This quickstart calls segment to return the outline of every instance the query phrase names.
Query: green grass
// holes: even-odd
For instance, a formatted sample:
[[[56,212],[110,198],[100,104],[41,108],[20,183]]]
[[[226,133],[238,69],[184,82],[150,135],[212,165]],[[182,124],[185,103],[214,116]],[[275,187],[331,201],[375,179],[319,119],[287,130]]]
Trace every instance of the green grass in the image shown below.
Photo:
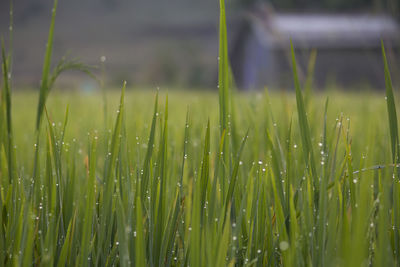
[[[329,92],[329,102],[326,94],[312,92],[312,75],[316,54],[311,57],[304,94],[297,76],[295,55],[292,51],[295,92],[260,92],[249,94],[235,92],[228,60],[224,0],[221,4],[219,71],[219,92],[155,92],[123,87],[121,93],[115,90],[87,94],[52,91],[56,77],[65,70],[78,69],[88,72],[88,67],[74,61],[62,61],[51,71],[51,49],[54,32],[56,3],[53,14],[38,101],[36,92],[12,90],[10,77],[11,55],[3,47],[2,60],[3,79],[0,112],[0,266],[10,266],[235,266],[369,266],[394,266],[400,264],[399,170],[399,143],[395,95],[383,46],[383,63],[386,79],[386,102],[384,92],[347,93]]]

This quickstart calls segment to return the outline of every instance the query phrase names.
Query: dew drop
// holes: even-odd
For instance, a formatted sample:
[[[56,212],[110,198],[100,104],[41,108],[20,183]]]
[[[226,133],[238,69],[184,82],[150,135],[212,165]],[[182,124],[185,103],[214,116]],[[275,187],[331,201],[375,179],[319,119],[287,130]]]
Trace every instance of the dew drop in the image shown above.
[[[285,241],[281,241],[283,242],[280,242],[279,247],[281,251],[284,251],[288,249],[289,247],[289,243]]]

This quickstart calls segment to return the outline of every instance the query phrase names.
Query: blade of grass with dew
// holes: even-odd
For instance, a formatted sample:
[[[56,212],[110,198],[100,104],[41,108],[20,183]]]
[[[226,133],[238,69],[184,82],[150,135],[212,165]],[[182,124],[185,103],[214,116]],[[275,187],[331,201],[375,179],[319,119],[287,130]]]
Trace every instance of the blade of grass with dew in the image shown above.
[[[126,230],[125,230],[127,226],[125,210],[124,209],[121,197],[121,193],[120,190],[116,190],[117,194],[116,214],[117,228],[116,238],[118,243],[119,264],[122,266],[130,266],[131,261],[130,260],[129,249],[129,245],[128,241],[129,235],[127,235]]]
[[[346,259],[350,266],[354,266],[363,264],[368,258],[368,254],[369,246],[371,241],[371,237],[368,233],[370,226],[370,221],[369,216],[373,210],[373,195],[371,185],[373,179],[373,175],[364,175],[357,184],[357,208],[352,217],[351,224],[351,229],[352,229],[350,246],[351,248],[347,259]]]
[[[279,196],[279,198],[282,203],[283,207],[288,207],[288,203],[285,203],[285,199],[284,197],[282,181],[281,172],[282,169],[280,165],[279,158],[280,158],[276,148],[274,147],[273,142],[269,133],[267,129],[266,136],[267,149],[272,152],[271,153],[271,161],[272,169],[274,172],[274,176],[276,180],[277,189]]]
[[[185,123],[184,137],[183,152],[182,159],[182,163],[180,179],[179,186],[180,190],[179,195],[179,201],[182,202],[183,194],[182,190],[183,186],[183,180],[184,176],[185,164],[187,159],[188,147],[189,138],[190,134],[189,127],[189,108],[187,108]]]
[[[12,194],[18,194],[18,190],[13,188],[17,185],[14,179],[10,185],[9,185],[7,193],[4,198],[3,203],[3,208],[2,213],[4,228],[4,239],[5,249],[3,256],[5,258],[10,257],[10,253],[12,253],[14,244],[18,240],[17,236],[18,230],[20,226],[20,222],[18,221],[21,207],[21,202],[15,203],[12,199]],[[10,216],[6,215],[10,214]]]
[[[210,122],[209,119],[207,123],[206,132],[204,146],[203,158],[202,162],[200,180],[201,200],[201,207],[205,207],[206,203],[206,196],[209,177],[210,162]],[[206,209],[202,208],[202,215],[201,216],[202,220],[202,224],[206,223],[203,220],[205,216],[204,215],[205,210]]]
[[[313,85],[313,81],[314,77],[315,67],[317,56],[317,51],[316,49],[312,49],[309,57],[307,69],[307,74],[305,84],[305,93],[304,100],[306,109],[309,106],[312,94]]]
[[[389,67],[386,56],[385,49],[383,41],[381,41],[382,54],[384,66],[385,79],[386,93],[386,98],[388,115],[390,134],[391,140],[392,158],[392,162],[396,164],[400,163],[400,147],[398,129],[398,124],[395,100],[390,72]],[[400,205],[398,201],[400,198],[400,194],[397,183],[394,183],[393,192],[393,209],[394,225],[396,229],[400,229]],[[400,249],[400,235],[398,231],[394,231],[394,250],[398,252]],[[400,179],[400,170],[399,169],[395,172],[396,179]],[[397,259],[400,263],[400,253],[396,253]]]
[[[286,149],[286,181],[285,192],[289,192],[290,188],[290,187],[294,181],[292,181],[293,174],[292,171],[292,122],[292,117],[290,120],[288,134],[286,140],[287,140]],[[286,203],[290,203],[290,195],[286,193]],[[295,199],[295,203],[296,201],[296,197],[294,197]]]
[[[319,189],[318,206],[317,217],[316,228],[317,226],[316,235],[318,241],[316,245],[318,249],[317,249],[315,258],[314,258],[317,265],[322,265],[326,264],[326,233],[326,225],[325,225],[327,217],[327,207],[328,201],[326,189],[329,181],[330,176],[329,176],[327,160],[326,155],[326,149],[328,140],[326,134],[327,117],[328,105],[328,98],[325,102],[323,122],[323,126],[322,143],[322,150],[320,153],[322,157],[321,160],[321,173],[319,185],[320,191]],[[337,151],[336,149],[333,158],[332,169],[334,170],[336,166],[336,159]],[[336,147],[337,148],[339,141],[341,129],[341,121],[339,126]],[[330,174],[334,177],[334,172]]]
[[[115,124],[107,159],[106,158],[107,171],[104,178],[102,188],[100,189],[102,192],[102,199],[99,213],[99,217],[98,243],[98,247],[103,249],[103,253],[97,255],[96,265],[102,262],[103,264],[109,260],[112,256],[112,248],[109,247],[112,238],[111,234],[111,230],[114,223],[114,213],[113,204],[115,206],[113,194],[114,196],[115,186],[114,175],[117,160],[120,148],[120,138],[124,113],[124,103],[126,82],[124,82],[121,93],[120,102],[117,112],[117,118]]]
[[[22,266],[28,266],[32,264],[33,258],[33,251],[35,238],[34,235],[34,217],[31,208],[27,202],[25,205],[25,230],[24,237],[23,250],[24,252],[21,260]]]
[[[230,71],[228,54],[228,50],[227,29],[226,23],[225,0],[219,0],[220,8],[219,33],[219,45],[218,68],[218,84],[219,92],[220,134],[222,135],[224,129],[229,137],[230,133],[230,102]],[[230,145],[229,139],[226,139],[224,143],[222,159],[223,166],[221,169],[221,175],[224,182],[222,189],[223,191],[223,195],[227,194],[225,183],[227,177],[229,173],[233,173],[231,169],[227,169],[226,167],[231,165],[231,160],[230,153],[229,149]]]
[[[155,135],[157,119],[158,115],[158,91],[155,98],[155,100],[154,109],[152,121],[151,128],[148,141],[147,150],[145,158],[142,169],[143,171],[141,178],[141,184],[142,202],[144,199],[145,195],[144,195],[148,187],[149,179],[150,166],[150,162],[152,157],[155,139]]]
[[[391,77],[385,51],[384,45],[382,40],[381,44],[383,61],[384,63],[385,82],[386,88],[386,99],[388,115],[390,132],[391,141],[392,155],[393,163],[399,163],[400,158],[399,155],[400,154],[399,147],[398,123],[397,116],[395,101],[392,84]]]
[[[184,202],[185,198],[183,190],[184,182],[184,178],[186,162],[188,157],[188,146],[190,134],[189,108],[188,106],[186,112],[185,125],[184,136],[183,149],[181,165],[180,179],[178,183],[179,191],[179,208],[181,211],[180,216],[180,220],[181,218],[183,222],[184,216]],[[183,223],[179,223],[178,225],[177,234],[179,242],[182,247],[182,251],[185,251],[185,231]]]
[[[62,238],[64,238],[65,232],[64,224],[63,205],[63,197],[62,193],[63,189],[62,172],[62,160],[61,156],[62,152],[62,146],[63,140],[59,139],[56,133],[56,123],[52,122],[48,114],[47,109],[45,109],[48,125],[48,132],[52,153],[52,157],[54,162],[55,176],[57,203],[56,209],[54,214],[56,217],[60,216],[61,230]],[[67,114],[64,120],[64,131],[65,129],[68,115]],[[62,133],[59,135],[63,135]]]
[[[246,258],[251,259],[255,258],[256,256],[257,240],[255,233],[256,229],[256,223],[258,219],[257,207],[259,196],[259,179],[256,179],[260,176],[260,172],[258,172],[258,177],[254,179],[255,180],[251,179],[248,180],[250,184],[248,191],[250,196],[258,196],[256,197],[250,198],[251,203],[250,214],[250,219],[252,219],[248,222],[249,226],[249,236],[247,245]],[[257,233],[262,236],[264,235],[259,232]]]
[[[136,227],[135,234],[136,232],[135,245],[135,262],[136,266],[146,266],[146,248],[144,232],[143,220],[142,205],[141,198],[138,196],[136,199]]]
[[[229,62],[228,55],[227,34],[226,23],[225,4],[225,0],[220,0],[220,14],[219,43],[218,72],[219,101],[220,109],[220,118],[221,134],[223,130],[228,128],[229,103]]]
[[[294,82],[296,94],[297,111],[298,111],[300,131],[302,139],[303,148],[304,154],[304,158],[306,163],[306,167],[310,168],[314,186],[316,182],[317,177],[317,173],[315,163],[310,131],[302,93],[301,91],[299,79],[298,80],[296,61],[293,44],[291,41],[292,68],[293,72]]]
[[[51,66],[52,56],[54,44],[54,37],[55,21],[58,3],[58,0],[54,0],[51,22],[48,36],[48,40],[46,46],[46,50],[43,67],[42,74],[42,78],[40,88],[38,107],[37,111],[36,126],[36,130],[39,130],[41,118],[45,107],[47,98],[55,82],[59,75],[65,71],[70,70],[77,70],[85,73],[91,77],[97,80],[95,76],[91,73],[90,69],[94,67],[87,65],[83,64],[76,60],[72,60],[68,61],[63,57],[58,63],[56,67],[51,72]]]
[[[14,32],[14,1],[12,0],[10,0],[9,19],[9,39],[8,52],[9,50],[7,62],[9,67],[9,72],[11,76],[12,71],[13,61],[13,50]]]
[[[215,254],[215,265],[213,266],[222,266],[226,265],[227,261],[227,256],[229,245],[230,228],[231,228],[229,224],[223,224],[221,237],[219,240],[219,244]],[[226,221],[230,222],[230,212],[231,208],[230,203],[226,209],[227,213],[223,215],[226,217]]]
[[[205,264],[201,256],[202,252],[201,238],[202,234],[201,219],[201,209],[202,211],[201,202],[201,195],[199,183],[199,179],[193,181],[193,202],[191,206],[192,208],[191,212],[192,212],[190,224],[189,228],[188,228],[190,236],[189,235],[190,241],[189,240],[190,251],[189,258],[190,266],[198,267]]]
[[[269,176],[268,178],[271,185],[273,196],[274,202],[273,206],[276,218],[276,224],[277,230],[279,234],[279,246],[282,252],[282,260],[284,265],[290,264],[291,260],[291,257],[287,250],[288,250],[289,242],[286,226],[283,208],[282,206],[282,202],[280,200],[278,190],[277,192],[276,179],[272,171],[269,171]]]
[[[6,187],[9,182],[9,175],[5,174],[9,172],[7,167],[8,166],[6,150],[7,150],[7,130],[5,110],[5,98],[2,90],[1,89],[0,94],[0,164],[0,170],[3,175],[1,177],[1,181],[2,185]]]
[[[39,175],[38,156],[39,158],[39,140],[40,126],[47,99],[57,77],[63,72],[67,70],[78,70],[88,74],[92,77],[94,77],[90,71],[90,67],[81,63],[80,63],[75,60],[67,61],[63,58],[54,69],[51,74],[51,65],[54,42],[55,21],[58,3],[58,0],[54,0],[53,4],[51,22],[47,41],[42,73],[42,77],[40,85],[39,97],[37,111],[35,131],[36,135],[36,145],[33,168],[33,177],[37,178]]]
[[[80,242],[81,244],[81,248],[79,254],[79,264],[82,266],[88,263],[88,259],[90,256],[89,245],[92,235],[93,222],[94,212],[95,194],[96,178],[96,159],[97,161],[96,152],[97,145],[96,136],[91,143],[89,158],[88,180],[87,185],[87,199],[86,203],[82,228],[82,233]]]
[[[269,93],[267,88],[265,88],[264,93],[265,91],[266,109],[267,110],[269,117],[271,123],[272,123],[273,130],[272,132],[273,134],[273,138],[274,139],[270,138],[272,143],[273,139],[275,143],[277,147],[276,152],[277,157],[276,160],[278,164],[279,166],[280,164],[283,168],[287,168],[286,167],[285,157],[283,155],[283,151],[280,139],[279,140],[280,133],[279,135],[277,124],[274,118],[274,116],[271,108],[272,104]],[[281,164],[280,162],[279,164],[279,159],[281,159]]]
[[[387,231],[387,225],[390,225],[390,193],[391,181],[387,181],[383,179],[382,175],[379,175],[378,184],[378,188],[379,192],[378,199],[380,203],[378,210],[377,233],[377,242],[375,250],[376,256],[374,259],[374,266],[394,266],[395,262],[393,261],[391,243],[390,237],[391,233]]]
[[[181,211],[180,207],[179,198],[179,190],[177,190],[175,199],[173,203],[175,203],[171,207],[168,218],[166,227],[163,235],[164,237],[162,241],[161,247],[160,260],[160,265],[165,266],[171,266],[172,259],[173,253],[174,255],[173,247],[177,233],[179,215]]]
[[[218,150],[216,158],[214,162],[215,166],[214,167],[214,174],[213,178],[211,191],[210,195],[209,214],[209,224],[218,219],[216,216],[216,213],[220,206],[220,203],[218,203],[217,191],[218,183],[218,178],[219,168],[223,150],[225,137],[225,132],[224,130],[220,138],[219,145],[219,150]],[[220,182],[219,187],[221,188],[223,183],[224,182]],[[223,194],[222,197],[223,199]]]
[[[67,230],[65,239],[61,249],[59,257],[57,261],[57,267],[62,267],[67,265],[68,263],[68,259],[70,248],[71,250],[74,235],[76,216],[74,216],[74,217],[69,223]],[[87,249],[84,247],[82,247],[82,249]],[[85,232],[82,233],[85,234]]]
[[[12,232],[13,234],[11,238],[12,242],[8,243],[13,245],[10,247],[10,251],[11,255],[9,255],[10,261],[12,261],[11,265],[17,266],[20,265],[19,260],[20,255],[19,254],[20,249],[22,241],[22,237],[24,224],[24,210],[22,206],[23,205],[19,205],[18,209],[15,210],[16,214],[16,219],[13,226]]]
[[[155,192],[158,192],[157,197],[154,197],[153,201],[159,200],[158,201],[156,209],[157,209],[154,232],[155,234],[153,246],[154,260],[154,264],[158,266],[162,264],[161,257],[161,249],[162,237],[164,233],[164,226],[166,219],[166,211],[165,213],[166,205],[165,201],[166,199],[166,194],[167,164],[168,135],[168,96],[166,100],[164,116],[164,126],[161,134],[159,143],[160,147],[158,153],[156,174],[153,178],[153,195],[155,196]]]
[[[5,143],[7,151],[7,159],[8,167],[9,181],[11,182],[16,175],[15,166],[16,161],[14,156],[13,133],[12,127],[11,106],[11,94],[9,74],[8,64],[6,55],[4,47],[4,42],[2,42],[1,47],[2,59],[3,85],[3,92],[2,94],[4,98],[5,110],[5,118],[7,130],[6,133]]]
[[[350,195],[350,202],[352,209],[355,209],[356,201],[356,184],[357,183],[353,182],[358,180],[354,178],[353,163],[353,161],[351,153],[351,144],[347,143],[346,146],[346,156],[348,175],[348,180]]]
[[[36,122],[36,131],[39,131],[40,123],[46,100],[49,93],[50,88],[48,87],[48,83],[50,75],[51,61],[53,49],[54,41],[54,36],[55,22],[58,0],[54,0],[53,4],[52,15],[48,36],[48,40],[46,46],[46,50],[43,67],[42,74],[39,97]]]
[[[70,70],[76,70],[86,74],[90,77],[95,80],[99,80],[93,74],[90,70],[94,68],[94,66],[87,65],[80,62],[77,59],[67,60],[63,57],[58,63],[49,76],[48,84],[47,86],[49,91],[53,88],[54,84],[59,76],[64,72]]]
[[[295,196],[294,190],[292,186],[290,186],[290,190],[286,193],[290,195],[289,200],[289,218],[290,223],[289,234],[290,251],[289,249],[291,264],[292,266],[295,265],[295,261],[298,257],[297,252],[297,248],[296,244],[298,239],[299,231],[298,227],[297,214],[295,205],[294,200],[294,194]]]
[[[44,217],[47,222],[45,227],[43,224],[43,231],[45,234],[43,243],[44,249],[42,252],[43,264],[54,265],[54,258],[50,256],[55,253],[57,244],[59,225],[59,218],[56,213],[57,203],[57,190],[56,181],[54,175],[54,161],[53,163],[54,156],[52,153],[54,144],[52,141],[51,132],[51,128],[48,128],[46,142],[47,149],[45,167],[45,184],[44,186],[47,190],[47,195],[48,201],[47,201],[42,209],[40,208],[42,203],[39,203],[39,209],[41,209]]]
[[[242,142],[235,161],[234,166],[229,185],[225,201],[224,210],[224,216],[226,216],[228,207],[229,206],[231,206],[232,200],[233,195],[235,187],[238,174],[241,157],[244,147],[248,137],[248,135],[249,129],[243,138]],[[226,217],[225,217],[223,221],[224,225],[226,222]]]

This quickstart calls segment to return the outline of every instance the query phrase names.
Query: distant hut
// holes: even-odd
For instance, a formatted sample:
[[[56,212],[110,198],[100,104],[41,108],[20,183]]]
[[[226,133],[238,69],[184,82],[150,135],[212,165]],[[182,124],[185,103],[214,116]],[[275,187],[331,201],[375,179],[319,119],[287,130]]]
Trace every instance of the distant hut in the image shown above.
[[[384,84],[383,66],[381,57],[380,40],[384,40],[390,56],[393,69],[397,65],[396,57],[400,42],[399,27],[395,19],[386,15],[353,14],[349,15],[301,14],[274,14],[270,9],[263,6],[259,7],[246,16],[242,29],[238,31],[237,38],[233,45],[231,57],[233,71],[238,87],[245,90],[259,89],[265,86],[280,87],[292,87],[292,83],[289,46],[291,38],[296,49],[297,59],[300,66],[300,76],[304,79],[311,49],[317,49],[317,57],[314,75],[314,82],[317,87],[323,87],[333,82],[338,87],[355,88],[365,85],[375,88],[382,88]]]

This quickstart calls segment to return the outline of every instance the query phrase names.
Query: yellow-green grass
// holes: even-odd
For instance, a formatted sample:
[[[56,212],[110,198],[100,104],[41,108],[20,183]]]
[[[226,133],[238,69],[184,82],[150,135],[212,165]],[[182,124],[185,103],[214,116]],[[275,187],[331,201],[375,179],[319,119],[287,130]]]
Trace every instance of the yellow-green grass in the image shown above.
[[[390,148],[390,141],[388,133],[385,96],[383,92],[351,93],[333,92],[328,94],[319,93],[312,97],[312,104],[309,108],[309,114],[314,135],[314,145],[318,144],[321,140],[324,105],[326,98],[329,94],[328,127],[333,128],[337,119],[343,118],[343,123],[346,127],[350,120],[350,134],[352,138],[353,148],[372,157],[376,153],[369,153],[375,146],[370,144],[379,143],[380,153],[388,153]],[[75,139],[81,144],[81,149],[86,149],[87,141],[87,134],[96,131],[102,136],[105,128],[112,130],[113,124],[118,106],[120,91],[111,89],[107,94],[107,111],[105,115],[103,97],[100,92],[87,94],[76,92],[55,91],[48,101],[48,107],[49,114],[53,121],[59,125],[63,123],[66,109],[69,105],[69,122],[65,137],[67,143]],[[197,120],[191,120],[195,129],[192,135],[198,145],[202,142],[201,138],[208,118],[211,122],[211,133],[218,136],[218,96],[216,92],[205,91],[172,91],[167,92],[160,90],[160,101],[168,94],[170,119],[169,127],[171,139],[181,140],[184,134],[182,130],[188,107],[190,115]],[[250,137],[248,142],[252,142],[254,135],[259,135],[262,140],[265,133],[265,126],[270,119],[267,111],[267,100],[263,91],[253,93],[239,93],[235,100],[239,132],[243,135],[250,127]],[[126,121],[127,135],[131,138],[140,137],[143,142],[147,137],[151,121],[156,90],[141,90],[129,88],[125,95],[126,109]],[[37,93],[33,91],[15,91],[13,98],[13,113],[16,144],[18,144],[17,150],[30,150],[33,144],[34,118],[36,114]],[[279,132],[285,136],[291,117],[295,126],[297,122],[294,92],[279,92],[275,91],[270,93],[272,110]],[[18,157],[24,164],[29,164],[31,155],[24,153],[18,153]],[[182,143],[175,144],[180,148]],[[293,131],[294,136],[299,134]],[[358,157],[361,155],[352,155]]]
[[[302,177],[308,177],[303,156],[301,139],[298,127],[295,96],[293,92],[271,92],[268,100],[265,92],[252,93],[237,93],[234,98],[237,134],[242,137],[249,128],[248,138],[244,148],[239,169],[239,187],[235,190],[238,212],[246,210],[246,229],[235,229],[234,225],[239,223],[237,218],[229,222],[229,261],[240,263],[257,259],[264,264],[282,264],[279,246],[282,241],[277,235],[280,231],[275,220],[274,211],[279,198],[274,200],[271,179],[281,182],[284,189],[286,180],[285,168],[281,167],[282,175],[279,179],[274,178],[274,165],[267,139],[267,132],[272,137],[275,148],[280,142],[284,156],[278,156],[280,161],[286,161],[289,149],[291,154],[291,164],[290,187],[300,195],[308,189]],[[331,194],[327,207],[337,206],[339,200],[333,198],[336,188],[332,183],[337,182],[344,192],[352,184],[360,191],[360,179],[367,180],[371,201],[377,201],[379,184],[376,179],[391,179],[392,167],[379,170],[366,171],[361,179],[358,173],[349,181],[348,172],[350,167],[346,165],[346,144],[351,143],[352,166],[353,171],[377,165],[387,165],[391,163],[390,142],[385,99],[383,92],[358,93],[330,92],[328,113],[326,126],[329,151],[322,154],[325,94],[314,94],[307,108],[308,118],[318,175],[323,175],[325,164],[329,165],[328,172],[336,171],[335,178],[331,178],[325,194]],[[200,92],[171,91],[167,93],[161,90],[159,97],[159,103],[153,160],[156,162],[160,148],[161,125],[164,120],[164,103],[168,93],[168,122],[166,195],[167,203],[174,203],[175,190],[182,189],[183,204],[177,226],[186,232],[183,244],[176,236],[174,240],[176,248],[191,248],[190,222],[194,211],[193,187],[201,172],[207,119],[210,118],[210,158],[207,202],[212,200],[212,186],[217,186],[215,201],[221,205],[222,194],[219,190],[222,186],[219,181],[214,184],[214,173],[218,155],[220,135],[217,92]],[[110,149],[111,135],[114,130],[120,94],[118,90],[111,90],[106,93],[106,104],[101,93],[84,94],[76,92],[56,91],[48,98],[47,111],[56,131],[60,131],[63,124],[67,105],[69,110],[62,155],[63,172],[61,178],[66,186],[71,178],[68,173],[73,161],[75,170],[73,198],[77,206],[64,215],[71,220],[75,213],[78,224],[84,215],[87,196],[87,162],[92,141],[97,136],[96,168],[97,190],[101,189],[107,154]],[[154,108],[152,104],[157,94],[156,90],[127,89],[125,96],[123,145],[119,156],[129,168],[123,172],[134,184],[138,181],[145,156]],[[13,125],[19,177],[23,184],[30,184],[35,139],[34,135],[37,95],[34,91],[16,91],[13,96]],[[257,220],[250,204],[258,199],[254,193],[256,181],[263,183],[260,187],[265,193],[265,200],[259,203],[264,209],[265,230],[269,229],[271,236],[261,243],[263,252],[271,245],[273,255],[263,254],[262,260],[257,253],[252,256],[250,248],[242,243],[250,240],[234,241],[244,233],[251,234],[253,220]],[[335,251],[325,251],[330,263],[338,264],[337,260],[351,259],[351,255],[339,250],[344,241],[338,238],[344,229],[327,229],[327,240],[334,243]],[[305,212],[300,200],[296,207],[298,230],[296,242],[306,242],[305,238],[308,234],[303,228],[314,228],[306,220]],[[189,116],[187,153],[181,188],[177,186],[180,181],[184,145],[185,123],[187,109]],[[342,194],[343,210],[352,222],[353,215],[350,198],[355,197],[355,203],[362,201],[359,196]],[[375,237],[368,228],[362,232],[362,241],[375,247]],[[304,253],[302,260],[313,259],[310,249],[299,243],[295,253]],[[78,258],[80,234],[76,224],[75,229],[76,255],[67,258]],[[170,254],[180,262],[190,259],[196,261],[181,252]],[[149,225],[144,221],[145,251],[149,244]],[[377,225],[378,215],[371,214],[364,218],[369,224]],[[209,236],[200,237],[206,254],[208,239],[220,242]],[[38,155],[44,167],[46,160],[46,149],[42,149]],[[343,224],[342,217],[327,219],[326,223]],[[332,161],[340,128],[340,134],[337,151],[337,164]],[[133,187],[127,193],[135,199],[140,193]],[[290,148],[286,148],[291,118],[292,122]],[[110,257],[121,257],[124,251],[108,252]],[[91,247],[87,250],[89,257],[97,256],[96,250]],[[134,232],[136,222],[123,224]],[[218,216],[210,219],[219,221],[226,217],[218,211]],[[369,203],[368,212],[375,210],[377,206]],[[245,254],[235,253],[234,247],[242,249]],[[127,205],[126,212],[135,211],[133,206]],[[144,260],[149,264],[150,257],[148,250]],[[125,237],[131,241],[135,240],[131,233]],[[358,246],[348,239],[348,246]],[[204,258],[209,262],[213,261],[208,254]],[[36,242],[40,241],[40,235],[36,232]],[[131,250],[136,247],[133,243],[127,247]],[[40,143],[46,144],[44,134]],[[35,212],[40,213],[39,209],[33,205]],[[144,208],[144,218],[149,215]],[[115,235],[113,243],[120,239]],[[41,175],[46,176],[42,166]],[[91,238],[97,235],[94,229]],[[168,204],[165,212],[170,212]],[[112,230],[118,232],[119,226]],[[56,252],[52,257],[58,258]],[[152,165],[155,172],[157,167]],[[41,231],[46,232],[45,226]]]

